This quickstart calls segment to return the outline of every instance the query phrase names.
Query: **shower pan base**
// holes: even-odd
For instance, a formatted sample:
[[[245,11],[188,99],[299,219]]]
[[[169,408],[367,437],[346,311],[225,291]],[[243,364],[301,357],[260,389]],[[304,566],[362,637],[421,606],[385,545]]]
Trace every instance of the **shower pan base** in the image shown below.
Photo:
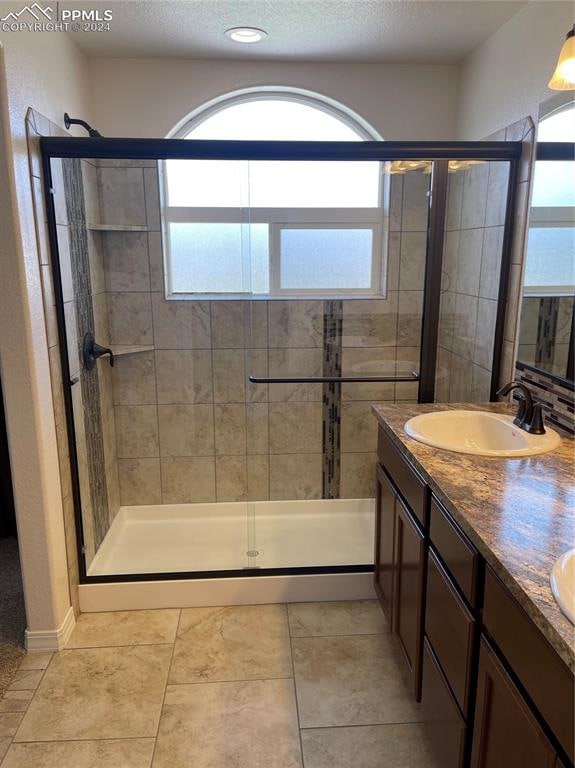
[[[284,601],[356,599],[373,597],[372,573],[318,573],[266,575],[266,569],[308,569],[368,566],[373,560],[374,521],[374,499],[330,500],[170,505],[122,507],[90,566],[88,577],[106,577],[106,583],[80,584],[81,611],[90,611],[223,604],[239,604]],[[238,576],[238,571],[255,568],[263,570],[261,575]],[[193,573],[201,573],[202,578],[185,578]],[[121,581],[137,574],[139,580]],[[171,574],[164,580],[157,577],[161,573]],[[187,575],[180,579],[173,576],[180,572]],[[210,572],[216,572],[219,578],[210,578]],[[146,574],[154,574],[153,580],[146,580]]]

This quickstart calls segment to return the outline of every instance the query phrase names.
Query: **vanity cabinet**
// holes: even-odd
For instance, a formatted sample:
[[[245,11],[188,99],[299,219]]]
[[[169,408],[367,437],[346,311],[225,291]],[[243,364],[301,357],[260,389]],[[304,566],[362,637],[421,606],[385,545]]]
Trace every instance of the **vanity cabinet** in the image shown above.
[[[470,768],[556,768],[559,758],[525,700],[486,639],[482,637],[479,659],[479,668],[473,746]]]
[[[423,614],[425,595],[426,554],[427,548],[425,531],[428,514],[428,488],[415,470],[411,468],[392,443],[380,432],[378,443],[376,510],[375,588],[394,635],[403,654],[410,686],[416,699],[420,700],[423,629]]]
[[[574,676],[546,638],[488,564],[457,522],[381,428],[378,440],[375,563],[375,588],[404,658],[410,687],[416,700],[420,700],[423,722],[437,768],[573,768],[574,754],[575,693]]]

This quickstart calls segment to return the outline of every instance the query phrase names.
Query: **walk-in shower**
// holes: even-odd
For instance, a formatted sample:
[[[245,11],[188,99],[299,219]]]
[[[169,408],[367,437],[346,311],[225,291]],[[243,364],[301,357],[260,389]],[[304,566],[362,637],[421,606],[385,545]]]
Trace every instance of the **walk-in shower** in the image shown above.
[[[81,138],[48,138],[41,140],[58,313],[82,583],[251,576],[369,572],[372,566],[376,429],[370,405],[385,401],[485,401],[492,398],[498,383],[511,243],[511,217],[520,144],[495,142],[436,144],[395,142],[250,142]]]

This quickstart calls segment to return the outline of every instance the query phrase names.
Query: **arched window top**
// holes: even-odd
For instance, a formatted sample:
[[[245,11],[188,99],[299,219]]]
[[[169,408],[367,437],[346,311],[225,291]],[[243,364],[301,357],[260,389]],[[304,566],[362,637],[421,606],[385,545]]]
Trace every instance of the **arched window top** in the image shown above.
[[[221,298],[232,295],[269,297],[308,296],[378,295],[383,291],[382,204],[382,175],[380,163],[372,161],[171,160],[163,163],[163,222],[169,295],[173,297],[199,295]],[[268,90],[237,93],[208,104],[191,115],[171,133],[174,138],[197,140],[307,141],[361,141],[379,138],[360,117],[327,100],[309,94]]]
[[[188,116],[169,136],[173,137],[210,140],[268,140],[301,141],[347,141],[380,140],[380,136],[365,120],[342,105],[328,98],[296,89],[277,89],[263,88],[245,90],[230,94],[208,103]]]
[[[541,115],[538,127],[538,140],[548,142],[572,142],[575,131],[575,100],[571,97],[567,102],[557,107],[555,107]]]

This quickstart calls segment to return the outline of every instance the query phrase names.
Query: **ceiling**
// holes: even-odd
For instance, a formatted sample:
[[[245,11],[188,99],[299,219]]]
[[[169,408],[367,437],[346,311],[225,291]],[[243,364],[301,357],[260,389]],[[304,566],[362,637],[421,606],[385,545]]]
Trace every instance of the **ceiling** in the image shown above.
[[[109,8],[114,13],[110,31],[90,32],[69,32],[79,47],[90,57],[155,58],[182,58],[263,60],[451,63],[459,61],[485,40],[527,3],[518,1],[450,0],[127,0],[79,2],[59,3],[60,8]],[[238,45],[224,36],[224,30],[235,26],[256,26],[266,30],[269,37],[256,45]]]

